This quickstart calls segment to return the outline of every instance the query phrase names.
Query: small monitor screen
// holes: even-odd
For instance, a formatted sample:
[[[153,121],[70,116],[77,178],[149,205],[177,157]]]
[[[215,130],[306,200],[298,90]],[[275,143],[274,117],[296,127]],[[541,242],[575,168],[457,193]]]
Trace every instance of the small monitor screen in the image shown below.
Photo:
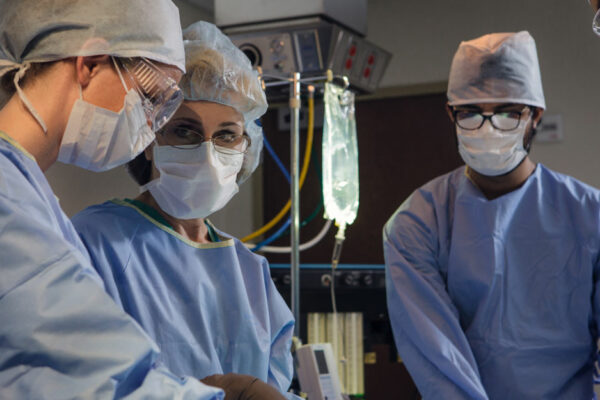
[[[314,352],[319,372],[319,374],[327,374],[329,373],[326,360],[325,355],[323,350],[315,350]]]
[[[296,43],[298,49],[303,72],[319,71],[321,68],[321,64],[319,54],[319,50],[317,42],[316,31],[312,30],[295,33]]]

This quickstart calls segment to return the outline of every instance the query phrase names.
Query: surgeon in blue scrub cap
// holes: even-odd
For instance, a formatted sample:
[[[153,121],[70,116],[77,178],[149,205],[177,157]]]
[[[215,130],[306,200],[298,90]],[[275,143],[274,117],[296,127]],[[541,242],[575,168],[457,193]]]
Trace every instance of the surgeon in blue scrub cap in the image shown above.
[[[600,313],[600,192],[570,177],[553,171],[529,158],[531,141],[545,105],[534,39],[526,32],[487,35],[460,44],[452,64],[447,92],[449,114],[455,125],[459,152],[466,165],[429,182],[410,195],[385,225],[384,236],[388,306],[396,343],[399,352],[424,399],[593,399],[593,371]]]
[[[141,188],[141,195],[135,199],[115,200],[91,207],[76,215],[73,221],[110,295],[145,328],[161,349],[160,362],[176,373],[200,378],[217,373],[241,373],[257,377],[282,393],[287,391],[293,376],[291,345],[294,322],[291,312],[273,284],[266,259],[251,252],[238,240],[217,229],[206,217],[225,206],[238,191],[238,187],[257,167],[262,146],[262,129],[255,122],[267,109],[266,98],[257,74],[244,54],[213,24],[198,21],[184,31],[187,72],[180,83],[186,100],[168,124],[158,132],[155,143],[128,165],[129,171]]]

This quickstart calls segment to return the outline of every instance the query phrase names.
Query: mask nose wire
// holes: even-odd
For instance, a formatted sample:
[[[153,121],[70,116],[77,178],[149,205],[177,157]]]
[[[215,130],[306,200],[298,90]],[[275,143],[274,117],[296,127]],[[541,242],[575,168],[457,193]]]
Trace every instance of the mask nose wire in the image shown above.
[[[16,90],[18,95],[25,106],[40,126],[45,134],[47,134],[47,127],[45,123],[42,118],[30,102],[20,87],[19,82],[23,77],[31,65],[31,63],[27,62],[22,64],[18,71],[15,74],[13,81]]]

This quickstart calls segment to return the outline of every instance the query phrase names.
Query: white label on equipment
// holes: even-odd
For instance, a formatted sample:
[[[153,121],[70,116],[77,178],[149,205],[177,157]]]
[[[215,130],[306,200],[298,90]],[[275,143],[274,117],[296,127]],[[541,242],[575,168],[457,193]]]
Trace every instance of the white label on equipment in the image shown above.
[[[563,132],[563,127],[562,116],[559,114],[552,115],[543,115],[540,126],[538,126],[537,131],[535,138],[536,142],[543,142],[547,143],[558,142],[562,141],[564,139]]]

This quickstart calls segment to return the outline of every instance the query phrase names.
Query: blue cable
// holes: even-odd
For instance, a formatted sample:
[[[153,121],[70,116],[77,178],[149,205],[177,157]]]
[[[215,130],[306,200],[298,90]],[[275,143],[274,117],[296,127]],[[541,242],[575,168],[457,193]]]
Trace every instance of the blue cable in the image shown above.
[[[263,135],[263,139],[264,145],[267,150],[282,172],[289,183],[291,183],[291,178],[289,173],[284,165],[276,154],[275,152],[268,141],[265,135]]]
[[[252,251],[255,252],[259,250],[263,247],[268,245],[280,237],[289,227],[291,223],[291,218],[288,218],[282,226],[272,235],[268,238],[256,244]]]
[[[291,223],[291,218],[288,217],[287,221],[274,233],[271,236],[256,244],[252,251],[256,252],[261,248],[271,243],[281,236],[290,225]],[[284,165],[276,154],[272,147],[268,141],[265,135],[263,135],[263,141],[265,147],[280,169],[289,183],[291,182],[291,178],[287,170]]]

